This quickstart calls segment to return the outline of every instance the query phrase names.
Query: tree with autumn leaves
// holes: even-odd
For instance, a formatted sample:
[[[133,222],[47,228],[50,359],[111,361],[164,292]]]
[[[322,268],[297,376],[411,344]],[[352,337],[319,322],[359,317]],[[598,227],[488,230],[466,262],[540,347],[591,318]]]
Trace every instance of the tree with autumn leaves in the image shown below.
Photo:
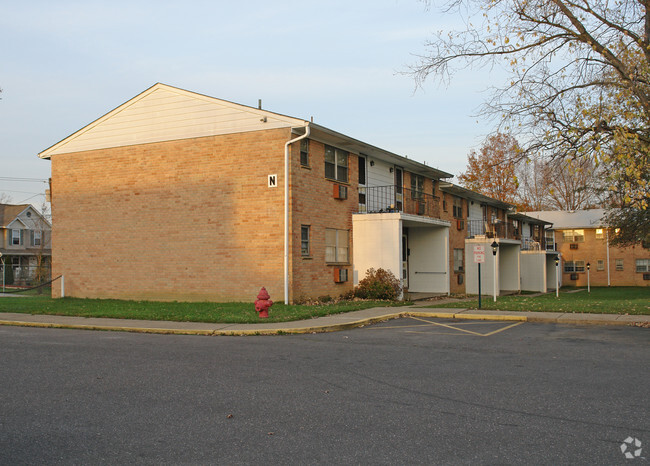
[[[495,89],[480,111],[483,116],[497,119],[497,132],[508,133],[523,143],[516,159],[521,160],[559,160],[573,170],[591,164],[604,173],[601,184],[610,195],[613,208],[608,215],[609,226],[622,229],[615,241],[628,245],[650,237],[650,224],[647,220],[650,206],[650,37],[649,0],[450,0],[445,3],[445,11],[465,16],[466,30],[442,32],[427,44],[427,52],[411,70],[419,83],[432,76],[448,82],[457,69],[482,66],[504,68],[509,74],[507,81]]]
[[[566,159],[521,158],[522,147],[511,134],[497,133],[488,137],[478,151],[472,150],[469,155],[466,171],[459,175],[459,181],[464,187],[496,199],[516,205],[520,211],[541,210],[574,210],[591,208],[601,203],[599,196],[603,190],[599,188],[603,181],[603,172],[589,159],[580,160]]]

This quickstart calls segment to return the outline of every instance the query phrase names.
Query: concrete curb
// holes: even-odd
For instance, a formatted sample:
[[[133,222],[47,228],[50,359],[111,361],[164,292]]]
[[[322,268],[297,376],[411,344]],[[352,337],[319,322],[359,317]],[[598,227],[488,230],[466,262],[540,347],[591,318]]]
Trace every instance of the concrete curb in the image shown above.
[[[29,321],[17,320],[0,320],[0,325],[46,328],[105,331],[115,331],[139,333],[210,336],[238,336],[304,334],[333,332],[362,327],[389,320],[408,317],[495,321],[506,321],[586,325],[634,326],[650,322],[650,316],[634,316],[598,314],[571,314],[563,313],[553,314],[549,313],[537,314],[533,312],[503,313],[496,311],[489,311],[485,313],[479,313],[474,310],[459,309],[454,312],[431,312],[407,308],[403,311],[384,313],[356,320],[327,324],[300,326],[291,326],[292,322],[280,324],[242,324],[240,329],[237,324],[231,324],[226,328],[209,328],[197,329],[173,327],[174,322],[165,322],[169,327],[85,324]],[[339,319],[345,315],[339,314],[331,317]],[[223,324],[206,324],[206,327]],[[287,325],[284,327],[273,327],[273,325]],[[59,316],[52,316],[53,321]],[[298,325],[302,322],[293,322]],[[122,324],[128,322],[121,320]],[[45,318],[43,314],[39,318]]]

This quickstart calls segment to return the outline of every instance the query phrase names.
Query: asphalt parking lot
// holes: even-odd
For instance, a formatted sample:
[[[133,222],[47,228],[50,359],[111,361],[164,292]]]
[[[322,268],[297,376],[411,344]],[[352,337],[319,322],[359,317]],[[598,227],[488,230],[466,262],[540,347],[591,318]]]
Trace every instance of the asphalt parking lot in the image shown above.
[[[380,331],[391,331],[408,334],[415,333],[434,335],[444,335],[488,337],[524,324],[524,322],[480,321],[474,321],[451,319],[443,319],[412,317],[406,317],[366,327],[367,330]]]
[[[628,464],[643,464],[650,448],[650,330],[640,328],[402,318],[343,332],[273,336],[186,336],[0,326],[0,392],[0,464],[249,464],[272,463],[301,464]],[[632,452],[642,449],[637,459],[627,460],[621,446]]]

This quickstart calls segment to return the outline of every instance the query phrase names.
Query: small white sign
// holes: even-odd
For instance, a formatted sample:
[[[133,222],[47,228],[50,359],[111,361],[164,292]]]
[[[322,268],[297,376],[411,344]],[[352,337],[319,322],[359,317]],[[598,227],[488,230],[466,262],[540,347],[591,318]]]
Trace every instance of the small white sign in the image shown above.
[[[268,186],[269,188],[273,188],[277,187],[277,174],[272,174],[274,175],[268,175]]]
[[[474,263],[485,263],[485,246],[481,245],[474,245],[473,248]]]

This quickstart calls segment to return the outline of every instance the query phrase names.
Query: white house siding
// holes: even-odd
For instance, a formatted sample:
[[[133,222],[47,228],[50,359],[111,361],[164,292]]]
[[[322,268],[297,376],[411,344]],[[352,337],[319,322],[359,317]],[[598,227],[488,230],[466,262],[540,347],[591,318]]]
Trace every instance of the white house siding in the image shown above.
[[[279,128],[300,124],[300,121],[217,99],[204,96],[161,84],[157,84],[68,138],[41,153],[41,157],[64,153],[174,140]]]
[[[521,263],[521,289],[525,291],[546,292],[547,288],[546,253],[543,251],[521,251],[521,255],[520,259]]]
[[[364,278],[368,269],[373,268],[382,268],[390,271],[397,277],[401,277],[402,237],[402,227],[399,213],[387,213],[385,214],[357,214],[353,215],[353,262],[354,266],[353,275],[355,286]]]
[[[468,219],[471,220],[482,220],[482,209],[479,203],[475,201],[468,201],[469,206],[468,215]]]
[[[435,228],[420,227],[416,228],[409,228],[408,240],[411,253],[409,257],[409,292],[436,293],[449,293],[450,288],[449,279],[449,262],[448,258],[449,228]]]

